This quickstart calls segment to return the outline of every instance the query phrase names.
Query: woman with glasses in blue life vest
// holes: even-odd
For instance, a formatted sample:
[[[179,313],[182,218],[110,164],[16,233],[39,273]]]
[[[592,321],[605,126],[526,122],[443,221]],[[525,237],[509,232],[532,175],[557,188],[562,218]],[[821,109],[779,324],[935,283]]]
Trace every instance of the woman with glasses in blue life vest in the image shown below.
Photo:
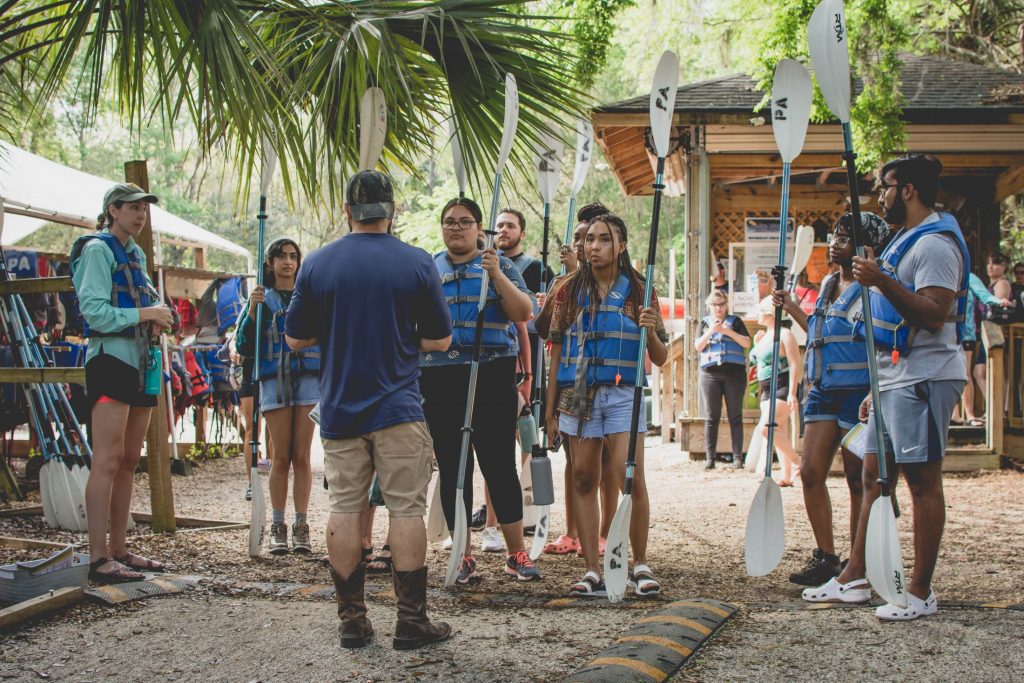
[[[799,408],[797,393],[801,372],[800,349],[795,337],[788,328],[781,328],[780,343],[781,357],[779,361],[776,395],[771,396],[771,376],[774,347],[775,308],[770,295],[763,298],[758,305],[759,322],[764,328],[755,334],[749,360],[755,367],[760,389],[760,403],[762,418],[762,435],[767,436],[767,418],[770,408],[769,401],[775,401],[776,427],[774,437],[774,446],[780,457],[781,473],[778,486],[788,487],[793,485],[793,477],[799,473],[800,459],[791,442],[789,424],[790,415]],[[766,457],[772,458],[774,454],[768,453]]]
[[[694,343],[695,350],[700,354],[699,367],[699,383],[706,413],[705,430],[706,458],[705,470],[714,469],[722,400],[724,396],[730,430],[734,468],[743,467],[743,430],[742,413],[744,396],[747,384],[746,354],[752,340],[743,322],[738,316],[728,314],[728,295],[722,290],[714,289],[706,299],[709,314],[702,319],[699,336]]]
[[[645,373],[645,367],[638,365],[640,329],[647,328],[646,352],[653,364],[660,366],[667,360],[667,336],[658,307],[643,308],[644,278],[632,267],[627,249],[627,225],[618,217],[607,213],[590,221],[585,240],[586,261],[552,295],[553,302],[549,338],[552,343],[546,411],[548,434],[565,433],[571,441],[575,513],[586,569],[584,577],[570,588],[570,595],[589,597],[606,595],[599,550],[597,489],[602,477],[602,448],[607,447],[609,464],[605,476],[612,476],[620,491],[624,489],[630,431],[646,432],[646,410],[642,410],[635,425],[630,424],[637,373]],[[650,511],[643,465],[643,438],[637,439],[629,537],[634,563],[630,578],[637,596],[657,595],[661,589],[646,561]]]
[[[805,360],[806,377],[810,387],[804,406],[805,429],[800,472],[806,511],[815,537],[816,547],[802,570],[791,574],[789,581],[803,586],[821,586],[840,574],[841,568],[833,533],[832,507],[826,481],[836,449],[848,431],[859,423],[859,406],[870,389],[866,350],[863,340],[854,340],[854,320],[861,311],[861,288],[853,276],[853,215],[847,213],[837,221],[828,239],[830,262],[840,268],[822,281],[813,313],[809,317],[787,290],[778,290],[773,295],[773,303],[780,306],[807,334]],[[842,448],[844,470],[851,498],[851,539],[855,536],[863,492],[861,459]],[[861,213],[865,246],[879,253],[889,233],[888,223],[874,213]]]
[[[117,184],[105,194],[96,233],[79,238],[70,250],[69,265],[89,340],[86,362],[86,391],[91,410],[92,461],[86,492],[90,555],[90,579],[101,584],[142,580],[146,571],[164,571],[164,564],[129,552],[125,543],[135,471],[158,395],[145,392],[145,372],[153,339],[176,324],[171,308],[161,303],[148,275],[146,257],[135,241],[145,227],[150,205],[159,199],[134,184]]]
[[[450,532],[454,526],[456,505],[464,505],[467,519],[471,518],[473,487],[473,453],[486,482],[507,549],[504,575],[523,581],[540,580],[542,575],[530,559],[523,542],[523,501],[515,454],[517,415],[516,365],[521,341],[517,338],[516,323],[528,321],[533,312],[533,303],[523,278],[511,260],[498,255],[494,248],[483,249],[483,217],[479,206],[468,198],[450,200],[441,212],[441,227],[446,249],[433,256],[454,326],[451,345],[446,352],[424,352],[420,354],[420,385],[426,422],[430,431],[439,468],[442,504]],[[476,387],[471,438],[472,452],[468,455],[462,502],[455,499],[471,364],[473,359],[483,271],[489,276]],[[471,548],[471,533],[466,540],[465,555],[456,580],[461,585],[481,579]]]
[[[259,374],[259,405],[273,444],[269,489],[272,513],[269,553],[276,555],[286,554],[289,550],[287,525],[285,521],[289,471],[293,473],[293,502],[295,514],[292,530],[291,552],[306,554],[311,552],[307,515],[312,484],[310,453],[315,424],[309,418],[310,411],[319,400],[319,348],[315,346],[298,351],[290,350],[284,338],[285,315],[295,286],[295,279],[302,261],[302,254],[296,242],[283,237],[271,243],[265,254],[263,287],[254,288],[238,326],[236,344],[241,355],[255,357]],[[254,305],[263,305],[261,349],[253,350],[256,335]]]

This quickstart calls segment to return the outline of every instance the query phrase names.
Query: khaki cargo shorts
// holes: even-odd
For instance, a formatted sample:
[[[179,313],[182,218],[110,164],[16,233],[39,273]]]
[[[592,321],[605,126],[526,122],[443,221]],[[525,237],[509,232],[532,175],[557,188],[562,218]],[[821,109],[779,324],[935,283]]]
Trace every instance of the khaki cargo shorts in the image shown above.
[[[420,421],[399,424],[356,437],[343,439],[322,439],[325,455],[324,468],[329,487],[329,511],[336,513],[358,513],[367,508],[369,489],[374,471],[378,475],[381,491],[390,515],[395,517],[410,516],[422,516],[426,514],[427,488],[431,477],[432,441],[425,422]]]

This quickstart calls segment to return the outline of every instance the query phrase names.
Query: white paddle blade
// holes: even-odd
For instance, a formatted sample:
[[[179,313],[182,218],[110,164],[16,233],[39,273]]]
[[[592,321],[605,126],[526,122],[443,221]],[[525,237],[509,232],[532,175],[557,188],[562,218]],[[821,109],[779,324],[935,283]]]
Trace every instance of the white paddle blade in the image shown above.
[[[766,444],[761,429],[764,423],[759,421],[754,430],[746,452],[745,469],[750,472],[763,471],[763,459],[761,454],[766,448]]]
[[[891,498],[887,496],[879,496],[872,505],[868,523],[865,548],[866,577],[876,592],[888,602],[902,608],[907,606],[907,599],[903,560],[894,511]]]
[[[262,483],[257,468],[252,467],[250,477],[252,491],[251,510],[249,529],[249,557],[257,557],[261,554],[264,537],[265,525],[265,501]]]
[[[453,544],[445,575],[445,588],[450,587],[454,585],[463,560],[468,532],[466,514],[461,489],[457,489],[455,499],[455,525],[452,536]]]
[[[811,15],[808,25],[807,41],[813,68],[826,103],[833,114],[843,123],[850,123],[850,72],[847,30],[843,0],[822,0]]]
[[[771,477],[764,477],[758,489],[748,514],[745,533],[745,558],[748,576],[764,576],[772,572],[779,565],[784,553],[784,518],[781,494],[781,490]]]
[[[509,156],[515,137],[519,115],[519,102],[517,82],[513,74],[508,73],[505,80],[505,106],[502,139],[498,157],[497,170],[502,170]]]
[[[72,504],[75,517],[75,522],[76,530],[80,532],[88,532],[87,511],[85,497],[85,487],[80,474],[82,467],[76,464],[68,473],[68,479],[72,495]]]
[[[550,517],[550,505],[539,506],[539,513],[536,521],[533,541],[530,552],[530,558],[535,561],[542,553],[547,541]]]
[[[625,495],[618,508],[610,526],[608,534],[604,559],[604,577],[608,600],[613,603],[622,601],[627,587],[628,573],[629,547],[629,530],[632,507],[631,495]]]
[[[375,168],[382,152],[385,140],[387,127],[387,111],[385,98],[383,90],[378,87],[369,87],[363,94],[360,105],[359,126],[359,171],[370,170]]]
[[[452,117],[449,121],[449,128],[451,140],[451,146],[453,157],[454,169],[458,185],[460,195],[464,194],[466,189],[467,181],[466,169],[461,146],[458,136],[458,132],[453,112]]]
[[[593,153],[593,127],[589,120],[580,117],[577,122],[575,165],[571,192],[574,197],[582,187],[588,173]]]
[[[666,157],[668,153],[671,127],[674,110],[679,77],[679,67],[678,58],[673,51],[665,51],[660,58],[655,72],[650,99],[650,123],[656,155],[660,158]]]
[[[270,135],[263,137],[261,147],[261,161],[260,194],[266,197],[276,168],[277,160],[277,153],[273,146]]]
[[[798,227],[795,238],[795,244],[791,275],[795,279],[806,267],[813,250],[814,240],[814,229],[810,226],[806,225],[802,225]]]
[[[428,512],[427,531],[427,536],[428,542],[435,543],[442,542],[448,534],[448,532],[441,501],[441,492],[440,477],[438,476],[435,482],[434,491]]]
[[[50,462],[44,462],[40,469],[39,477],[44,519],[45,523],[52,528],[59,528],[59,519],[57,515],[57,511],[56,496]]]
[[[549,132],[543,132],[536,148],[535,167],[538,190],[544,204],[550,204],[555,195],[561,174],[562,159],[564,154],[564,142],[557,136]]]
[[[809,120],[813,90],[809,76],[803,66],[795,60],[787,59],[779,62],[775,71],[771,102],[773,134],[783,162],[792,162],[800,153],[803,147]]]

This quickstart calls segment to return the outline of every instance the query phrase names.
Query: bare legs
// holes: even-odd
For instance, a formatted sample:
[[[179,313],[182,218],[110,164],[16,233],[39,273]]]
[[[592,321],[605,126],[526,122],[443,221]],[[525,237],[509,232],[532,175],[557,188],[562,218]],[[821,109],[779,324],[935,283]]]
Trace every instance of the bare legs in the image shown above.
[[[791,411],[787,402],[780,400],[776,400],[775,412],[775,419],[776,425],[774,439],[774,446],[780,457],[781,473],[779,485],[792,485],[794,473],[798,473],[800,466],[800,458],[793,447],[790,436],[789,419]],[[768,428],[766,424],[762,429],[762,434],[767,438]],[[769,407],[766,400],[762,405],[762,411],[767,411]]]
[[[104,401],[95,405],[92,414],[93,446],[93,461],[86,489],[86,498],[91,556],[96,559],[126,555],[127,522],[130,508],[135,469],[139,460],[152,409],[148,408],[131,407],[124,403]],[[109,562],[96,569],[101,571],[113,569],[113,565]],[[110,530],[109,543],[107,536],[108,525]]]
[[[312,483],[312,472],[310,462],[311,442],[315,426],[308,416],[312,406],[295,406],[271,410],[264,413],[273,446],[272,467],[269,479],[269,487],[272,509],[277,510],[284,510],[287,499],[289,468],[293,473],[293,503],[296,512],[307,513]],[[361,536],[357,525],[357,538]]]

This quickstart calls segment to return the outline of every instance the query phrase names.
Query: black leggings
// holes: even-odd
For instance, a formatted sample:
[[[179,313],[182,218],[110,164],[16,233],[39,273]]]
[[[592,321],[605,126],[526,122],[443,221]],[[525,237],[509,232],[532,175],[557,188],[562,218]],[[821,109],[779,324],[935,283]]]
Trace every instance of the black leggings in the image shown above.
[[[743,428],[742,415],[744,396],[747,383],[747,376],[745,366],[731,363],[700,370],[699,379],[706,414],[705,429],[706,459],[710,461],[714,459],[721,415],[722,399],[724,395],[730,429],[733,455],[735,463],[740,461],[743,451]]]
[[[515,458],[515,435],[517,426],[515,376],[516,359],[512,356],[480,364],[476,390],[470,449],[464,480],[463,500],[468,520],[472,510],[473,492],[474,452],[488,486],[495,515],[501,525],[520,521],[523,515],[522,494]],[[430,431],[439,468],[442,506],[450,530],[454,528],[456,483],[458,472],[470,366],[465,364],[422,368],[420,386],[424,401],[425,418]]]

